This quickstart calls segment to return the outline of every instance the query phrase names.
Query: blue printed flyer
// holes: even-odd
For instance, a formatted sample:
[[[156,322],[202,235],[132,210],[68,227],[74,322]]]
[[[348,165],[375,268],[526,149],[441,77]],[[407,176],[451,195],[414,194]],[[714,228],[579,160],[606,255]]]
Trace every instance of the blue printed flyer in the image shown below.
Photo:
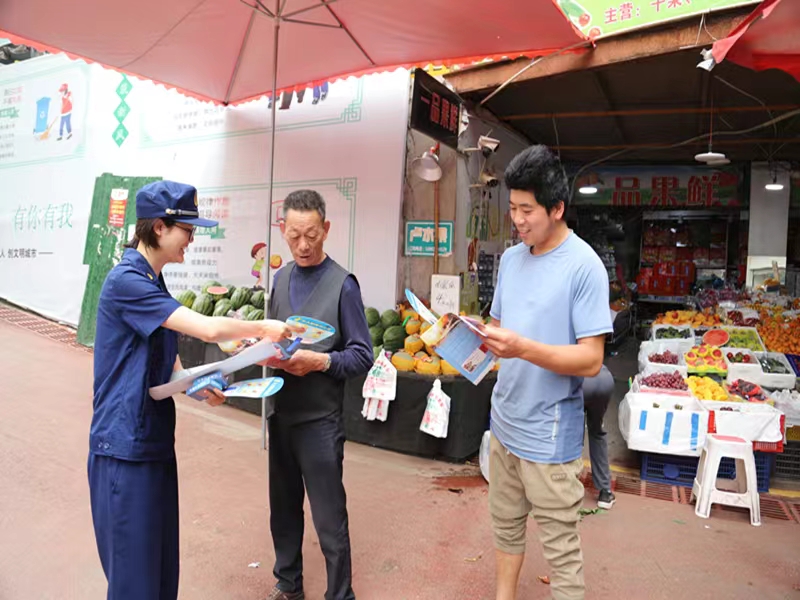
[[[406,290],[406,296],[413,309],[425,320],[431,323],[431,327],[420,336],[422,340],[473,384],[477,385],[493,369],[498,358],[488,349],[483,340],[484,334],[469,319],[450,313],[438,318],[409,290]]]

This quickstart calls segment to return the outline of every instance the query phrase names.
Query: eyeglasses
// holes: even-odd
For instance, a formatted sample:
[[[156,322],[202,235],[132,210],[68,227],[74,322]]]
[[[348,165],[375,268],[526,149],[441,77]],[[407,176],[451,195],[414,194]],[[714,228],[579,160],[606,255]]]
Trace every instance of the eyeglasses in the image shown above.
[[[175,226],[185,231],[189,234],[190,239],[194,238],[195,231],[195,227],[193,226],[186,227],[179,225],[176,224]]]

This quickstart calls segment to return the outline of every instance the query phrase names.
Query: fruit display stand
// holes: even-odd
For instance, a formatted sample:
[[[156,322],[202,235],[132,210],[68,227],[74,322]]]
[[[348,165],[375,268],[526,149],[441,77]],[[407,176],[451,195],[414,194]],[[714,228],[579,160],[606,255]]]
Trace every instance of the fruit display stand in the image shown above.
[[[420,431],[420,426],[427,404],[427,396],[436,378],[416,373],[398,372],[396,400],[391,402],[386,422],[368,421],[361,415],[364,402],[362,391],[365,376],[351,379],[345,385],[344,414],[345,433],[348,440],[402,453],[457,462],[465,460],[478,452],[484,432],[488,430],[492,391],[496,381],[496,373],[490,373],[476,386],[461,376],[439,376],[442,389],[451,399],[447,438],[436,438]]]

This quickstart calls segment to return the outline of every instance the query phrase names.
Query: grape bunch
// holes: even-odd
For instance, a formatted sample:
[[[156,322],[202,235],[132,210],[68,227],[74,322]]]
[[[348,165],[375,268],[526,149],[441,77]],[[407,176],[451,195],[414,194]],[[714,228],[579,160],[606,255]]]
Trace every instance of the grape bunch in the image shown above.
[[[648,358],[650,362],[654,363],[676,365],[678,364],[678,355],[667,350],[662,353],[655,353],[651,354]]]
[[[682,390],[687,390],[688,387],[682,376],[677,370],[671,373],[655,373],[642,378],[642,384],[648,387],[663,389]]]

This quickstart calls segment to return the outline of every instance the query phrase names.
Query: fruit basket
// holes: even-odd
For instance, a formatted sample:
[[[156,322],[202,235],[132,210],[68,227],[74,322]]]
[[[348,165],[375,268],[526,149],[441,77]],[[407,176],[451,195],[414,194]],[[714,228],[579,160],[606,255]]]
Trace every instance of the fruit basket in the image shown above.
[[[651,341],[642,343],[640,347],[639,358],[639,372],[651,372],[655,370],[662,372],[671,372],[676,370],[680,372],[682,376],[687,376],[687,367],[684,358],[684,353],[691,348],[693,342],[686,340],[668,340],[670,341],[655,342]]]
[[[763,372],[757,381],[755,382],[762,386],[775,389],[793,389],[796,384],[796,375],[790,364],[784,355],[779,353],[763,352],[756,354]]]
[[[722,350],[727,366],[728,374],[727,379],[729,383],[739,379],[756,382],[759,381],[763,372],[758,359],[752,351],[746,348],[736,348],[724,347]]]
[[[652,328],[652,340],[655,341],[680,340],[694,340],[695,336],[694,329],[688,325],[656,324]]]
[[[730,338],[726,346],[734,348],[745,348],[755,352],[764,352],[765,348],[764,344],[756,328],[752,327],[739,327],[728,326],[721,328],[729,334]]]

